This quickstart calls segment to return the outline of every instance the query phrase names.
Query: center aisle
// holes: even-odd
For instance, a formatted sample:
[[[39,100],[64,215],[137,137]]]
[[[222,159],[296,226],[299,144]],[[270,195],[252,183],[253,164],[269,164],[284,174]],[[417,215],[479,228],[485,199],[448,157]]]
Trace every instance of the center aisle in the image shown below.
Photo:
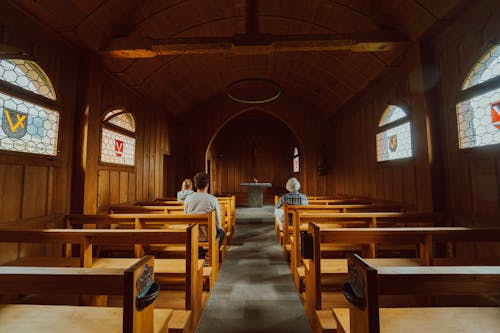
[[[197,329],[197,333],[224,332],[284,332],[288,333],[301,332],[311,332],[310,328],[297,291],[293,283],[288,265],[284,259],[282,251],[277,241],[274,229],[273,206],[266,206],[262,208],[236,208],[236,235],[219,273],[215,287],[201,318]]]

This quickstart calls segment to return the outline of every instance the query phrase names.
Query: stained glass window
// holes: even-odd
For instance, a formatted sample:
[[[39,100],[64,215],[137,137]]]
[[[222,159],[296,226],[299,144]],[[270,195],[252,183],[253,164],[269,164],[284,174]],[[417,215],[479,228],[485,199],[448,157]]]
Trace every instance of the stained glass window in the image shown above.
[[[406,112],[398,106],[390,105],[386,109],[381,118],[379,125],[380,130],[376,137],[377,153],[377,161],[385,161],[410,157],[413,155],[412,148],[411,125],[407,118]]]
[[[0,149],[10,151],[39,154],[53,156],[57,156],[57,144],[59,124],[59,113],[34,102],[30,94],[11,96],[9,92],[9,85],[16,86],[50,99],[55,100],[55,92],[49,79],[40,67],[33,61],[12,59],[0,59],[0,80],[7,83],[0,93],[0,117],[1,121],[0,134]]]
[[[299,172],[299,153],[297,147],[294,147],[293,158],[293,172]]]
[[[458,128],[459,144],[460,149],[490,145],[500,143],[500,82],[498,79],[500,76],[500,44],[489,50],[479,61],[474,67],[468,75],[462,86],[462,92],[461,96],[467,96],[463,98],[459,98],[459,102],[456,107]],[[483,86],[481,89],[476,89],[479,84]]]
[[[134,135],[135,131],[135,121],[132,113],[124,112],[121,108],[110,112],[104,117],[101,142],[101,162],[131,166],[135,165],[135,144],[136,140]]]

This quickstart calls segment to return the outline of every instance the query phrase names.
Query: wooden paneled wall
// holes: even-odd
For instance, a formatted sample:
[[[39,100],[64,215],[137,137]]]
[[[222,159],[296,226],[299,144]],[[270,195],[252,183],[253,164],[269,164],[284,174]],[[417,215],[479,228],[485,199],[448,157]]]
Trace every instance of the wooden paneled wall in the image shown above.
[[[294,176],[300,179],[300,173],[293,173],[292,166],[293,147],[297,145],[297,141],[287,127],[275,118],[263,112],[248,112],[234,119],[225,126],[219,133],[212,144],[210,158],[212,181],[212,193],[232,193],[236,195],[239,203],[247,203],[247,190],[239,185],[243,182],[251,182],[255,177],[260,182],[267,182],[272,183],[274,187],[264,189],[264,199],[266,203],[272,204],[274,194],[283,194],[286,181],[289,177]]]
[[[14,46],[26,52],[45,71],[55,88],[57,99],[57,111],[61,114],[58,144],[59,152],[55,158],[2,151],[0,155],[0,227],[42,228],[62,226],[62,217],[67,211],[69,203],[71,143],[75,99],[77,63],[76,51],[42,27],[3,2],[0,14],[0,45]],[[11,260],[23,255],[46,253],[54,250],[28,244],[5,244],[0,244],[0,263]]]
[[[104,73],[99,63],[93,56],[89,55],[83,61],[87,68],[88,77],[83,81],[90,83],[82,88],[87,90],[87,94],[82,94],[77,112],[79,118],[84,125],[80,130],[78,137],[87,139],[76,140],[75,154],[82,157],[76,161],[74,173],[83,183],[83,191],[77,189],[73,192],[76,204],[72,207],[72,211],[82,211],[86,213],[106,212],[110,205],[129,203],[140,200],[151,200],[164,195],[164,172],[163,168],[164,156],[170,154],[168,127],[169,122],[162,109],[138,95],[115,79]],[[133,114],[136,122],[136,163],[134,167],[111,165],[100,163],[100,145],[102,121],[107,112],[117,107],[122,108]]]
[[[190,156],[179,168],[177,174],[192,177],[197,171],[205,170],[206,161],[205,161],[207,149],[211,144],[213,138],[229,124],[231,120],[251,110],[257,110],[271,114],[288,128],[301,149],[301,171],[299,175],[302,185],[301,191],[305,193],[316,193],[325,194],[326,177],[319,175],[316,167],[319,147],[325,142],[326,128],[321,110],[312,110],[312,106],[292,97],[283,94],[276,101],[253,107],[232,101],[225,96],[214,100],[194,111],[192,116],[180,127],[185,129],[186,133],[182,135],[182,140],[175,147],[176,151],[180,151],[186,156]],[[244,179],[235,180],[234,184],[250,180],[254,177],[244,175]],[[292,166],[287,166],[283,179],[289,178],[290,174],[288,170]],[[182,177],[178,177],[177,182],[179,188],[182,181]],[[259,125],[258,129],[259,133],[262,127]],[[256,177],[261,181],[265,178]],[[243,150],[241,156],[245,156]]]
[[[433,41],[434,53],[437,65],[441,71],[441,79],[437,88],[437,101],[444,126],[441,137],[445,144],[445,166],[448,171],[446,175],[446,181],[448,197],[447,203],[450,211],[455,217],[455,224],[460,225],[500,225],[500,149],[499,145],[461,150],[458,147],[456,104],[457,95],[464,80],[475,64],[490,47],[500,42],[500,22],[497,15],[492,14],[500,12],[500,2],[488,1],[478,1],[465,13],[459,16],[457,20]],[[492,245],[482,245],[477,247],[464,247],[462,252],[468,256],[476,254],[483,257],[500,256],[500,247]]]
[[[406,206],[409,210],[426,211],[433,210],[426,122],[427,107],[424,93],[422,73],[419,69],[421,65],[419,47],[414,45],[410,48],[401,64],[379,81],[369,86],[365,93],[356,100],[344,107],[330,122],[329,139],[332,169],[327,178],[327,187],[337,194],[371,198],[381,201],[400,203]],[[413,158],[377,163],[376,150],[376,135],[380,119],[386,107],[391,104],[399,106],[406,110],[412,127],[413,147]]]

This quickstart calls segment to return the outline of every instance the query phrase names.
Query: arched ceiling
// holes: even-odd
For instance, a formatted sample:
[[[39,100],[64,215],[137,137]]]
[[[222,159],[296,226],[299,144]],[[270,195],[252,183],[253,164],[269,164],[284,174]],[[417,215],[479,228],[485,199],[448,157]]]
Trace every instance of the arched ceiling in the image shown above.
[[[301,100],[328,117],[405,55],[408,45],[447,20],[465,4],[465,0],[234,0],[13,0],[12,3],[48,26],[63,37],[79,47],[99,53],[107,70],[128,85],[164,107],[172,116],[184,118],[207,102],[221,96],[229,84],[239,79],[260,77],[273,80],[281,86],[283,95],[279,97]]]

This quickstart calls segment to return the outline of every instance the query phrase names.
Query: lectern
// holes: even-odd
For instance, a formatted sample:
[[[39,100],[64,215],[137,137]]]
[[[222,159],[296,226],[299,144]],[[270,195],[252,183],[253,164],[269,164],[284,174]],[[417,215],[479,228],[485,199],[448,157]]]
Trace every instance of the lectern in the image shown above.
[[[263,205],[263,190],[261,190],[265,187],[272,187],[272,183],[240,183],[240,186],[249,188],[248,189],[248,207],[262,207]]]

